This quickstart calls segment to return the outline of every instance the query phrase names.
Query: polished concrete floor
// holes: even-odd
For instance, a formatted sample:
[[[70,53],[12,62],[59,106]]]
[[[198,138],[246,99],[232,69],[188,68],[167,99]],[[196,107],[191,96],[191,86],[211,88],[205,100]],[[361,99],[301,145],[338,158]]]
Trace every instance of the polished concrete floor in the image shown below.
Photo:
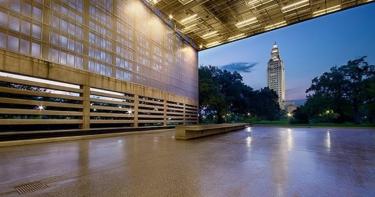
[[[172,131],[144,134],[128,135],[119,137],[40,144],[0,148],[0,196],[19,196],[15,189],[18,185],[40,183],[48,186],[46,188],[28,193],[27,196],[162,196],[214,197],[227,196],[341,196],[375,196],[375,130],[368,129],[302,128],[252,127],[240,131],[188,141],[175,141]]]

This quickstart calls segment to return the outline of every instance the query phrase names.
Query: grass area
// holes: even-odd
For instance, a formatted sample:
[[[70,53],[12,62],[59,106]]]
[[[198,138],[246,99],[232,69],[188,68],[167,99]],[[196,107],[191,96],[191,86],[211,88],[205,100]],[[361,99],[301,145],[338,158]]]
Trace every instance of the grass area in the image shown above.
[[[290,124],[288,120],[278,120],[274,121],[262,120],[258,120],[250,122],[254,125],[271,126],[279,126],[298,127],[341,127],[346,128],[344,127],[351,128],[375,128],[375,125],[373,124],[357,124],[348,122],[346,123],[320,123],[300,124]]]

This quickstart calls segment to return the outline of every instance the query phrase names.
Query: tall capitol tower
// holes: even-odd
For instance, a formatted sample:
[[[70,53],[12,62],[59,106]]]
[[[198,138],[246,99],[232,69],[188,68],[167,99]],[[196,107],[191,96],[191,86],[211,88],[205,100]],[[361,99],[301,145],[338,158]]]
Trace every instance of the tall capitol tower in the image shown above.
[[[271,58],[268,63],[267,74],[268,83],[268,87],[273,90],[278,94],[279,99],[278,101],[281,109],[284,109],[285,93],[285,71],[284,64],[280,57],[279,50],[279,49],[276,43],[274,43],[271,53]]]

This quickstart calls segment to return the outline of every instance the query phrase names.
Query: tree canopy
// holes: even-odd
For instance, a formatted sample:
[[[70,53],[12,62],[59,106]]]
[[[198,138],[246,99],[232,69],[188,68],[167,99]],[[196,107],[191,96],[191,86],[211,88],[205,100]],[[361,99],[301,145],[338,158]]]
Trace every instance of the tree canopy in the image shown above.
[[[346,65],[332,67],[329,72],[325,72],[320,76],[313,79],[311,85],[306,91],[308,95],[306,103],[295,111],[294,116],[296,122],[301,122],[305,123],[310,121],[323,122],[353,122],[357,123],[366,122],[375,122],[375,65],[369,65],[365,60],[366,57],[362,57],[357,59],[348,61]]]
[[[255,116],[263,119],[272,120],[278,119],[281,113],[277,102],[278,98],[275,92],[267,88],[255,91],[250,87],[244,84],[242,77],[238,72],[230,72],[226,70],[222,70],[213,66],[201,66],[199,69],[199,91],[200,113],[200,119],[204,121],[207,120],[211,120],[219,123],[239,119],[244,117]]]

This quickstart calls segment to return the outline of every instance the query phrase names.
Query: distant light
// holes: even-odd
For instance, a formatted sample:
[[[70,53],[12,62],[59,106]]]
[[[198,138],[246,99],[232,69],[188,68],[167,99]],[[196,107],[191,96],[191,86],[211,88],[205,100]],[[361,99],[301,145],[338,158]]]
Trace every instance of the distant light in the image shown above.
[[[246,114],[249,116],[252,114],[248,113]]]
[[[171,14],[169,14],[169,19],[172,20],[173,19],[173,15]]]
[[[202,43],[201,45],[200,43],[199,48],[202,49],[203,47]]]
[[[128,110],[128,113],[131,114],[132,114],[132,110]]]
[[[289,117],[293,116],[292,115],[292,114],[288,112],[287,115]]]
[[[40,110],[44,110],[45,109],[43,105],[39,105],[38,108]]]

